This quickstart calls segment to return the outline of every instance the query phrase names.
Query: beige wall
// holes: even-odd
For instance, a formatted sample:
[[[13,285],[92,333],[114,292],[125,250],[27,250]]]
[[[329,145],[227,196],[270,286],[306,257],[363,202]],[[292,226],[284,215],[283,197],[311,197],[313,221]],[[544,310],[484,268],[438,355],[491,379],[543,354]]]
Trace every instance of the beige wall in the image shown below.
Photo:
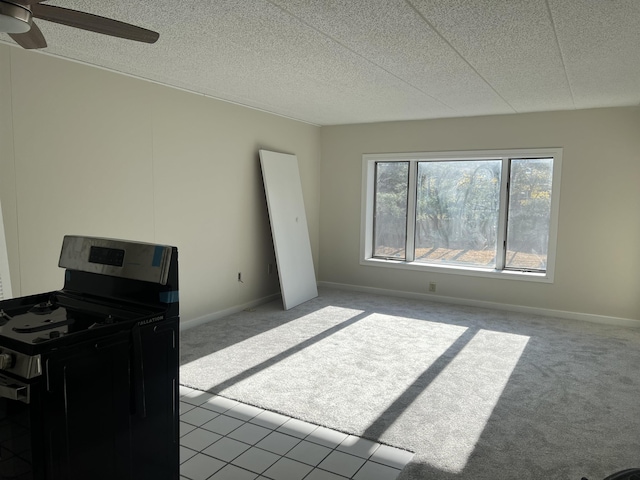
[[[7,236],[14,297],[60,288],[64,277],[57,264],[63,234],[87,234],[178,245],[180,256],[181,319],[190,320],[254,301],[279,291],[277,274],[267,275],[267,264],[275,262],[259,165],[258,148],[265,148],[298,155],[314,260],[318,265],[319,231],[320,128],[64,60],[0,45],[0,180],[2,206]],[[244,283],[237,283],[238,271],[242,271]]]
[[[18,252],[17,218],[15,172],[14,157],[13,129],[12,106],[10,49],[0,46],[0,200],[2,207],[3,219],[7,249],[13,252]],[[15,289],[20,283],[20,276],[18,255],[12,255],[8,258],[10,271],[15,273],[11,275],[12,292],[14,296],[20,291]],[[8,291],[5,286],[4,290],[6,295]]]
[[[640,320],[640,107],[569,112],[562,112],[328,127],[322,128],[322,146],[320,266],[319,277],[321,281],[422,293],[426,293],[428,281],[437,281],[438,295],[482,301]],[[555,283],[547,284],[390,269],[359,265],[362,153],[563,147],[563,161]]]
[[[259,147],[298,154],[314,260],[321,281],[425,293],[429,280],[438,282],[438,295],[640,320],[640,108],[631,108],[327,127],[320,128],[40,54],[0,45],[0,190],[14,296],[60,288],[63,272],[56,266],[62,236],[69,233],[110,236],[174,244],[180,248],[182,319],[190,320],[246,303],[279,291],[276,275],[267,276],[267,264],[274,261],[257,153]],[[564,147],[555,284],[547,284],[384,269],[359,265],[361,157],[364,153],[539,147]],[[236,282],[237,271],[243,271],[244,284]]]

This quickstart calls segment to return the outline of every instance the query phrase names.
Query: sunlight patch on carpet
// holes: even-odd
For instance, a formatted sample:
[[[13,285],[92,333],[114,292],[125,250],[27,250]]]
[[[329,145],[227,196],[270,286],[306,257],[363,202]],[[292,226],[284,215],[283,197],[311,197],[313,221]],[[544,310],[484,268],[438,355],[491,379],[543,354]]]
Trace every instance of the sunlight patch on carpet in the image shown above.
[[[198,388],[206,390],[213,388],[223,382],[235,379],[239,382],[270,368],[285,360],[289,357],[333,335],[343,329],[351,326],[364,311],[340,307],[327,306],[314,312],[238,342],[187,363],[181,367],[202,365],[203,371],[221,362],[225,365],[225,378],[215,377],[219,384],[203,385]]]
[[[469,342],[415,400],[422,412],[438,412],[424,418],[422,427],[431,432],[425,460],[432,466],[451,473],[458,473],[462,472],[485,428],[516,365],[528,342],[530,337],[480,329]]]

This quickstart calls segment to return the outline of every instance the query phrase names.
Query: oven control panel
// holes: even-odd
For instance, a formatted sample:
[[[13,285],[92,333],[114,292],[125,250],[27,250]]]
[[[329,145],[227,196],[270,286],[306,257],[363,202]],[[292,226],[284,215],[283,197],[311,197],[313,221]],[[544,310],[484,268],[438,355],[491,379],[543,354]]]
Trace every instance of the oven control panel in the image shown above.
[[[68,235],[64,237],[59,266],[67,269],[144,281],[166,285],[172,252],[171,246],[104,238]]]

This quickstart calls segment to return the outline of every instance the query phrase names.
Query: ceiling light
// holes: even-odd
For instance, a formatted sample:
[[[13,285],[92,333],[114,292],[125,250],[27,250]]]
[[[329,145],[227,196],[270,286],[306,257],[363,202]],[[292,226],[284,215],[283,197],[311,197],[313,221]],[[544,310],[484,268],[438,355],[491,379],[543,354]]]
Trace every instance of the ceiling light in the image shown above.
[[[24,7],[10,3],[0,2],[0,32],[16,34],[25,33],[29,31],[31,27],[31,11]]]

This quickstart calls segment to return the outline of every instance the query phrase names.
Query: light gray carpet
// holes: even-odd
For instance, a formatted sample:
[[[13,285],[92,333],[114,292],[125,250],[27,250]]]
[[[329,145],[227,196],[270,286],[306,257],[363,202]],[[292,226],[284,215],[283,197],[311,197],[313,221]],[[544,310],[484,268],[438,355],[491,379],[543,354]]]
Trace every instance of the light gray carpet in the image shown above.
[[[319,297],[286,312],[275,302],[185,331],[181,340],[181,383],[332,428],[416,452],[414,459],[401,473],[401,480],[444,479],[458,480],[535,479],[599,480],[620,469],[640,466],[640,329],[633,329],[336,290],[322,288]]]

